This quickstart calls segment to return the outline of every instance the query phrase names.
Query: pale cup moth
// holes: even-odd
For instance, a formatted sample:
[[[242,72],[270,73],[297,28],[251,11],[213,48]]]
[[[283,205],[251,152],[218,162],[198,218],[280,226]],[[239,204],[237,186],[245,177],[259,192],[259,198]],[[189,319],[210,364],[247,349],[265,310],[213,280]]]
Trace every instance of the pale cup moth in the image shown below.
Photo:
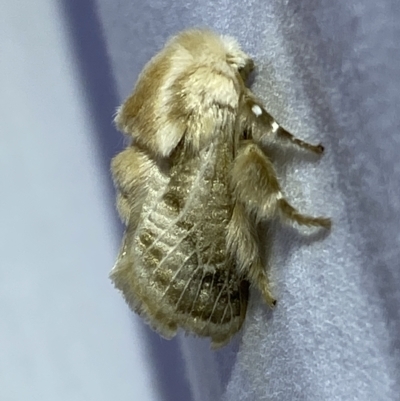
[[[260,243],[257,234],[257,225],[278,216],[287,222],[301,225],[330,228],[329,218],[306,216],[297,211],[284,197],[272,163],[260,145],[296,146],[318,154],[324,152],[321,145],[314,146],[294,137],[280,126],[266,111],[261,102],[246,86],[246,81],[254,66],[252,59],[242,51],[235,40],[209,31],[196,29],[183,32],[172,38],[158,54],[149,61],[140,75],[133,92],[118,110],[115,121],[119,129],[132,139],[131,144],[113,159],[111,168],[117,192],[117,207],[126,229],[121,249],[110,277],[131,308],[138,313],[164,338],[172,338],[179,328],[199,336],[210,337],[213,347],[223,346],[239,330],[245,317],[250,286],[257,288],[269,306],[274,306],[276,302],[269,289],[268,277],[260,258]]]

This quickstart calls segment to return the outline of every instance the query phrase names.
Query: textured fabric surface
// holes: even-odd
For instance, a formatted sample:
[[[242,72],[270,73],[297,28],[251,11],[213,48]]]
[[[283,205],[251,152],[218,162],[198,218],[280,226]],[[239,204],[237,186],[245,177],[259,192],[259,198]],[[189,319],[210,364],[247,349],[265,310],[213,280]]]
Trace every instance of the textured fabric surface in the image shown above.
[[[400,163],[399,108],[400,92],[400,3],[394,0],[338,2],[325,0],[304,2],[251,0],[183,1],[155,0],[143,1],[121,0],[97,0],[94,4],[101,27],[119,100],[128,95],[142,67],[163,44],[168,36],[186,27],[207,26],[236,37],[246,51],[253,55],[258,65],[258,72],[253,89],[265,102],[266,108],[287,129],[302,138],[325,144],[326,154],[320,162],[295,156],[286,166],[279,166],[287,195],[302,212],[331,216],[335,224],[332,233],[324,238],[303,236],[290,229],[277,227],[270,273],[279,307],[271,313],[254,293],[243,332],[229,346],[218,352],[209,351],[206,341],[182,337],[180,342],[194,401],[232,400],[398,400],[400,392],[400,270],[399,266],[400,188],[399,182]],[[185,386],[183,382],[170,382],[170,386]],[[166,385],[166,399],[172,398]],[[186,399],[177,392],[174,399]]]

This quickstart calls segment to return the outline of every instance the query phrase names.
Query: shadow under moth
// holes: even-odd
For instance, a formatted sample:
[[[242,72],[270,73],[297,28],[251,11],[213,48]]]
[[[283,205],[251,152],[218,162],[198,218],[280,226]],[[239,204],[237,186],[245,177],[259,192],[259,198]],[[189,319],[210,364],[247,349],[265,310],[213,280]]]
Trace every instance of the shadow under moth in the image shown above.
[[[140,75],[133,93],[118,110],[115,121],[119,129],[132,139],[131,144],[114,158],[111,167],[117,193],[117,208],[126,228],[122,246],[111,275],[112,280],[131,308],[143,317],[163,337],[172,338],[179,328],[199,336],[211,337],[212,347],[224,346],[240,328],[245,318],[250,285],[257,288],[269,306],[273,307],[276,302],[269,289],[269,281],[260,256],[261,245],[257,233],[259,223],[278,217],[287,222],[302,225],[329,228],[331,223],[328,218],[306,216],[297,211],[284,197],[271,160],[262,149],[270,145],[293,146],[321,154],[324,147],[306,143],[290,134],[276,122],[246,85],[249,74],[254,68],[253,60],[242,51],[235,40],[206,30],[187,30],[170,39],[161,52],[150,60]]]

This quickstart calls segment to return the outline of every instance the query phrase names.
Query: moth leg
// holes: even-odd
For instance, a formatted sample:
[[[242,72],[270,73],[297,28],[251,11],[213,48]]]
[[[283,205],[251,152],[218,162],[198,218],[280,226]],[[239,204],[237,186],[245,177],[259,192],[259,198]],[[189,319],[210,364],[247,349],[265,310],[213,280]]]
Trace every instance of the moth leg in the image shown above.
[[[230,222],[228,226],[227,237],[227,248],[229,253],[235,259],[238,270],[243,275],[250,281],[250,283],[258,288],[262,294],[266,303],[271,307],[275,307],[276,301],[271,293],[269,287],[269,280],[264,270],[262,262],[260,257],[259,240],[256,228],[253,220],[249,218],[244,205],[242,202],[237,202],[234,208]]]
[[[114,157],[111,164],[111,169],[115,186],[117,191],[117,208],[122,221],[127,224],[132,214],[132,221],[137,221],[139,217],[144,200],[147,192],[146,179],[148,172],[154,165],[151,159],[143,152],[133,147],[129,147]]]
[[[243,141],[243,146],[239,150],[232,169],[231,176],[231,181],[235,196],[237,201],[242,202],[245,206],[247,213],[256,217],[256,221],[273,218],[277,215],[290,223],[296,223],[300,225],[330,228],[331,224],[330,219],[322,217],[314,217],[302,214],[293,207],[284,197],[274,169],[272,163],[262,151],[257,144],[251,141]]]
[[[284,145],[291,145],[318,154],[323,154],[324,148],[321,144],[313,145],[302,140],[296,137],[280,126],[277,122],[264,108],[261,103],[253,96],[250,95],[246,97],[245,103],[245,107],[243,107],[244,119],[244,130],[250,130],[254,139],[258,141],[269,143],[280,143]]]

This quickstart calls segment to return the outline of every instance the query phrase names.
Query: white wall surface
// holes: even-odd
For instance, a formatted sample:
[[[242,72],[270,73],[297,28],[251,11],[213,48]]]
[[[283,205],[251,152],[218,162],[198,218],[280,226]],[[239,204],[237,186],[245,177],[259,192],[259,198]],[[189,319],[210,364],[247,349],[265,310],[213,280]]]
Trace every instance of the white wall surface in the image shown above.
[[[27,0],[11,1],[1,0],[0,5],[0,287],[0,401],[89,401],[130,400],[153,401],[159,399],[153,372],[148,361],[144,332],[138,320],[131,315],[120,296],[113,288],[108,278],[119,244],[120,231],[116,221],[110,196],[109,178],[106,174],[84,85],[80,77],[60,3],[55,0]]]

